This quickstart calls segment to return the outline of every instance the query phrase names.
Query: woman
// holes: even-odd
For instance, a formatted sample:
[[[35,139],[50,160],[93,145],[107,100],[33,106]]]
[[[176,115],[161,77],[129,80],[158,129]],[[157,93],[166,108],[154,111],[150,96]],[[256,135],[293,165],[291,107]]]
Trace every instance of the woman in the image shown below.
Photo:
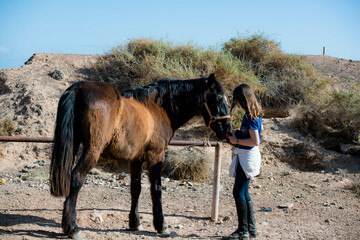
[[[230,176],[235,177],[235,181],[233,189],[233,194],[236,206],[238,218],[238,229],[233,233],[227,236],[223,237],[223,239],[243,239],[256,238],[257,233],[253,211],[253,207],[250,196],[248,191],[250,179],[256,176],[260,173],[260,169],[261,157],[259,147],[261,141],[262,119],[263,112],[261,107],[257,100],[251,87],[246,84],[241,84],[234,89],[233,96],[233,103],[231,109],[239,105],[245,112],[240,129],[236,130],[233,135],[228,137],[229,142],[234,145],[232,161],[230,168]]]

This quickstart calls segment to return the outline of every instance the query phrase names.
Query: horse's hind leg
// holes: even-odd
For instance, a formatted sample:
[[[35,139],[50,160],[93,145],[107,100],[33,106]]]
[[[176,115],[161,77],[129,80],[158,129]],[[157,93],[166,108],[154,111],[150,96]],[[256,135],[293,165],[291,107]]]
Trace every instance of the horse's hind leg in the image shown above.
[[[72,172],[71,177],[71,184],[70,191],[69,195],[64,203],[64,206],[62,222],[62,227],[65,235],[77,239],[81,239],[80,233],[80,229],[78,227],[76,220],[76,203],[79,192],[82,186],[85,181],[86,177],[89,172],[97,163],[100,153],[92,151],[88,151],[88,149],[84,147],[83,152],[77,164]]]
[[[138,208],[138,202],[141,190],[141,179],[142,167],[143,163],[139,161],[134,161],[130,162],[131,184],[131,208],[129,216],[129,226],[131,230],[135,231],[142,230],[142,227],[139,219]]]
[[[160,161],[155,164],[150,166],[149,169],[149,176],[151,184],[151,194],[153,206],[153,220],[154,226],[158,233],[169,234],[167,225],[164,224],[164,219],[162,205],[162,199],[161,201],[162,196],[161,177],[162,161]]]

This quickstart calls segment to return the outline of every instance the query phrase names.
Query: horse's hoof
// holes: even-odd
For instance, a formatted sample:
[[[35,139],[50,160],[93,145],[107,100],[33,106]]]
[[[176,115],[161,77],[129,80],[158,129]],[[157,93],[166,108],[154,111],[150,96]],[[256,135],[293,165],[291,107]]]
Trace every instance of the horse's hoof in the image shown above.
[[[169,235],[170,235],[170,231],[167,225],[164,225],[162,230],[158,232],[158,234],[162,235],[166,235],[164,236]]]
[[[143,227],[141,223],[137,228],[136,232],[137,231],[141,231],[145,229]]]
[[[77,240],[82,240],[82,236],[81,231],[77,231],[68,236],[71,238]]]
[[[142,231],[144,229],[141,223],[139,226],[132,228],[130,229],[133,231]]]

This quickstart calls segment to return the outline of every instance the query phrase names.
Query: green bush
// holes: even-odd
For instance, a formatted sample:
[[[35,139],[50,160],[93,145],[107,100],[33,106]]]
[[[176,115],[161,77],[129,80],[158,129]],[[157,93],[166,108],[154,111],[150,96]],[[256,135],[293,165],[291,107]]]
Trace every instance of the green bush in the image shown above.
[[[15,131],[16,127],[15,128],[15,123],[11,120],[8,118],[6,118],[0,121],[0,135],[3,136],[8,136],[13,132]]]
[[[233,55],[242,60],[251,62],[255,65],[264,61],[264,59],[270,56],[276,55],[281,52],[279,49],[279,44],[273,41],[268,39],[262,34],[255,34],[248,37],[244,37],[238,36],[229,40],[228,42],[224,43],[223,48],[224,49],[229,52]]]
[[[101,57],[95,65],[95,69],[99,80],[115,84],[121,91],[130,87],[146,85],[163,78],[188,79],[197,78],[215,73],[216,77],[221,80],[224,85],[227,89],[232,89],[242,82],[250,82],[254,85],[259,84],[253,72],[244,62],[237,59],[231,54],[224,51],[217,51],[211,48],[207,49],[190,44],[179,45],[175,45],[170,42],[160,41],[142,38],[143,39],[134,39],[113,49],[107,54]]]
[[[268,39],[262,34],[257,34],[247,37],[243,37],[239,36],[230,40],[223,45],[223,50],[229,52],[237,58],[249,64],[263,87],[257,90],[258,97],[264,107],[283,108],[290,108],[294,104],[304,101],[310,95],[321,90],[325,86],[322,84],[314,84],[319,80],[312,67],[306,64],[301,56],[285,54],[280,50],[280,44]]]
[[[313,99],[306,104],[299,105],[296,111],[295,117],[292,122],[293,126],[298,128],[305,133],[309,133],[318,139],[320,139],[329,149],[339,149],[341,143],[360,143],[360,122],[359,118],[360,114],[360,86],[354,86],[351,92],[332,91],[324,95],[320,95],[316,98]]]

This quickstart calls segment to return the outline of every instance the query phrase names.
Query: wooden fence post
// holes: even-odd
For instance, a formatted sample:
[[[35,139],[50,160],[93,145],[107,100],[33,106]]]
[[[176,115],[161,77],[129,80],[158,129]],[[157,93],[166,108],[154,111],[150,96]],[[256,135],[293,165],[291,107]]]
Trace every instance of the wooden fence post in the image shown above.
[[[220,142],[219,142],[217,146],[215,148],[215,153],[214,170],[213,175],[214,173],[213,180],[213,186],[212,205],[212,209],[211,218],[214,222],[218,221],[218,213],[219,199],[220,187],[221,167],[221,154],[222,146]]]

